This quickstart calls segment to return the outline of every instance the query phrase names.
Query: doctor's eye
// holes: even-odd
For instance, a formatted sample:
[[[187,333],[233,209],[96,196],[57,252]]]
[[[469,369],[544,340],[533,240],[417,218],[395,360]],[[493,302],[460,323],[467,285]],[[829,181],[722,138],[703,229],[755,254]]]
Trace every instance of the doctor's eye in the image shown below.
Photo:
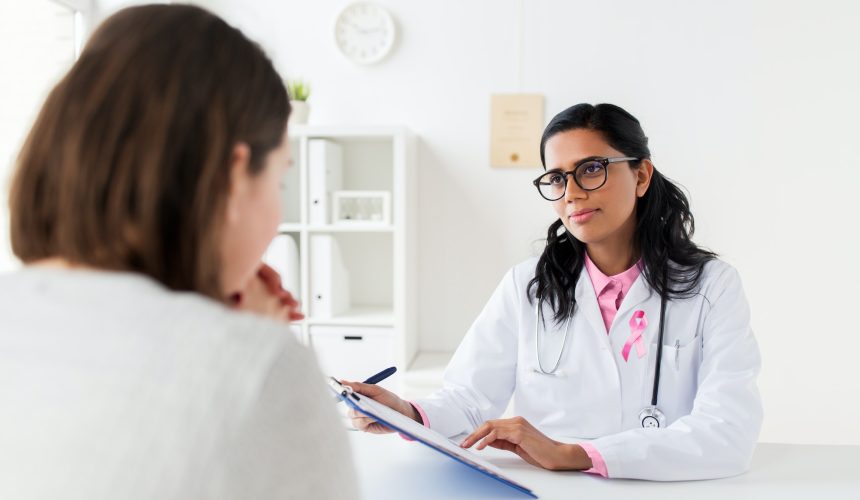
[[[558,173],[550,174],[546,180],[548,184],[553,185],[559,185],[564,184],[565,178],[562,174]]]
[[[604,167],[601,163],[597,162],[590,162],[581,166],[581,171],[583,176],[602,176]]]

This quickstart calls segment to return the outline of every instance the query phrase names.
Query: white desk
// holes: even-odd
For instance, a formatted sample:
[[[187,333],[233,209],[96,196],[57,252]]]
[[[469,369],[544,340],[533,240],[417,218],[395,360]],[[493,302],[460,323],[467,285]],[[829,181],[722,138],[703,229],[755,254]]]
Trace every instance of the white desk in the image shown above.
[[[510,478],[530,488],[542,499],[564,499],[591,500],[606,498],[637,500],[706,499],[735,500],[750,498],[766,500],[808,499],[817,500],[844,499],[860,500],[860,446],[822,446],[771,444],[763,443],[758,446],[749,473],[732,478],[706,481],[666,483],[629,480],[607,479],[577,472],[552,472],[533,467],[512,454],[493,449],[477,452],[502,469]],[[530,498],[525,495],[475,471],[417,442],[406,442],[396,435],[372,435],[353,431],[349,434],[363,495],[366,500],[403,499],[408,500],[433,499]]]

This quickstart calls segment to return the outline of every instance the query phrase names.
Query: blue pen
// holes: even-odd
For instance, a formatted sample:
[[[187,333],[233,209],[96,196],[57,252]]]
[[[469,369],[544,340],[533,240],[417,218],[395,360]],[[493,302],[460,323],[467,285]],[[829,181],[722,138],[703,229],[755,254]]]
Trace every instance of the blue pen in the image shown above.
[[[397,371],[396,367],[390,367],[366,379],[363,383],[368,384],[376,384],[384,380],[392,375]]]

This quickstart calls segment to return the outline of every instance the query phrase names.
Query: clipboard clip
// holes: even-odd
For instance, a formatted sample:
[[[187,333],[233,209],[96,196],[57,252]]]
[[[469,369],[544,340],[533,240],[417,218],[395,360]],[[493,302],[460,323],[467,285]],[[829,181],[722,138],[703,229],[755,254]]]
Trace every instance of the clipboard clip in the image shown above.
[[[336,392],[340,392],[340,395],[344,398],[352,397],[356,401],[361,401],[357,393],[355,393],[351,387],[342,384],[335,378],[330,376],[330,385],[335,388]],[[340,400],[338,398],[338,403]]]

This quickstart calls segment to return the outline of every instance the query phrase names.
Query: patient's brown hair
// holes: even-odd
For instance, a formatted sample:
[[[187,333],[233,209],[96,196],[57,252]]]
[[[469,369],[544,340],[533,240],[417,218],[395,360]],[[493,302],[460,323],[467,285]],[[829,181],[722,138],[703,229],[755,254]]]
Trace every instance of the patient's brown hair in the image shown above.
[[[281,143],[290,109],[287,93],[273,65],[259,47],[215,15],[197,7],[182,5],[149,5],[122,10],[105,21],[91,37],[79,59],[48,96],[19,155],[10,195],[11,240],[14,253],[25,263],[56,257],[95,268],[143,272],[175,290],[193,290],[220,299],[220,233],[230,181],[230,161],[234,146],[241,141],[251,146],[251,172],[261,171],[266,153]]]

